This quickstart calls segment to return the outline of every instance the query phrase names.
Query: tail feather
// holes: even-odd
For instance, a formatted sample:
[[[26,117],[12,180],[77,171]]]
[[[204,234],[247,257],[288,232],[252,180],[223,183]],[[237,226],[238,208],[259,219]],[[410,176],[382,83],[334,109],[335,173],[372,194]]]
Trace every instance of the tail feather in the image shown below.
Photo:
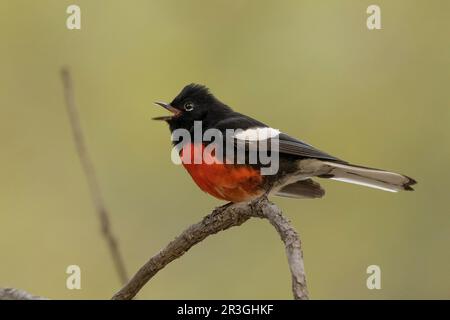
[[[361,185],[374,188],[392,192],[397,192],[402,190],[413,191],[412,185],[416,184],[415,180],[407,176],[392,172],[371,168],[348,164],[344,164],[326,161],[321,162],[331,169],[325,174],[318,176],[324,178],[328,178],[336,180]]]

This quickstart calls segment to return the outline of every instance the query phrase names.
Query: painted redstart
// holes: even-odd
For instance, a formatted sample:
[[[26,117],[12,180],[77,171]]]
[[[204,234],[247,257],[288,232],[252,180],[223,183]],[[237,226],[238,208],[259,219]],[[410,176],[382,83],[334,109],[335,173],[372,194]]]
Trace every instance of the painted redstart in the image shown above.
[[[154,118],[154,120],[162,120],[167,122],[173,137],[178,130],[188,134],[187,140],[178,151],[183,165],[200,188],[214,197],[232,202],[250,201],[265,194],[296,198],[321,198],[325,193],[319,183],[311,179],[316,177],[337,180],[393,192],[404,190],[412,191],[415,180],[407,176],[383,170],[354,165],[321,151],[302,141],[289,136],[250,117],[234,111],[228,106],[220,101],[203,85],[191,84],[183,88],[171,103],[154,102],[170,111],[173,115]],[[252,143],[262,143],[263,139],[277,144],[266,143],[266,147],[261,149],[278,161],[277,170],[271,174],[261,174],[265,164],[259,158],[255,161],[249,161]],[[225,155],[218,156],[217,148],[208,148],[213,144],[217,147],[229,146],[233,146],[231,156]],[[203,138],[208,131],[214,130],[222,135],[221,141]],[[200,124],[201,140],[195,139],[196,122]],[[237,161],[238,150],[244,150],[245,157],[244,161]],[[191,161],[198,150],[202,161]],[[189,156],[182,156],[189,151]],[[236,134],[229,135],[230,130]]]

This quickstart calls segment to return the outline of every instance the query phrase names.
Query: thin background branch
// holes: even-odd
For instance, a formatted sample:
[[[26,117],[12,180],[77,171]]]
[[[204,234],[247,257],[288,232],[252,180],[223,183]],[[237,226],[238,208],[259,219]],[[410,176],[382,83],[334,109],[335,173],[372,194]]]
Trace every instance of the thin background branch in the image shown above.
[[[96,210],[101,226],[101,231],[108,245],[117,273],[122,284],[126,283],[128,278],[123,258],[118,246],[116,238],[111,229],[111,224],[108,210],[106,208],[98,182],[95,170],[86,147],[84,136],[82,131],[78,113],[78,109],[75,100],[73,85],[70,73],[67,68],[62,68],[61,73],[67,110],[72,130],[75,146],[84,172],[87,180],[92,200]]]
[[[47,300],[49,299],[39,296],[35,296],[23,290],[12,288],[0,288],[0,300]]]
[[[303,257],[300,240],[297,233],[288,220],[282,214],[280,209],[264,197],[246,204],[231,204],[216,208],[212,213],[204,217],[202,221],[189,227],[178,236],[156,255],[150,258],[121,290],[114,295],[112,299],[121,300],[125,300],[132,299],[153,276],[171,262],[180,257],[191,248],[209,236],[232,227],[241,225],[252,217],[267,219],[276,229],[284,243],[292,278],[292,290],[294,299],[304,300],[308,299],[308,293],[304,268]]]

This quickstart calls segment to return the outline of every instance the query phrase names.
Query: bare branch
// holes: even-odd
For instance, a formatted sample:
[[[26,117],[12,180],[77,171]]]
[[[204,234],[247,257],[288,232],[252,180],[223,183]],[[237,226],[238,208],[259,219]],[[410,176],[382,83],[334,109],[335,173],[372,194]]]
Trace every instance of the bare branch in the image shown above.
[[[0,286],[0,300],[47,300],[49,299],[43,297],[37,296],[35,296],[25,291],[19,289],[11,288],[1,288]]]
[[[292,288],[294,299],[308,299],[308,294],[303,262],[303,257],[300,240],[296,232],[278,208],[264,197],[247,204],[230,204],[217,208],[210,214],[203,218],[201,222],[190,226],[140,268],[130,281],[118,292],[111,299],[122,300],[132,299],[153,276],[171,262],[180,257],[191,248],[209,236],[230,228],[235,226],[239,226],[252,217],[268,219],[278,232],[285,245],[289,265],[292,277]]]
[[[269,220],[271,224],[275,227],[281,238],[284,243],[292,278],[292,288],[294,299],[299,300],[308,300],[308,292],[306,284],[305,272],[304,268],[303,255],[300,238],[295,230],[291,225],[289,220],[283,216],[281,211],[278,207],[271,203],[269,203],[265,206],[261,208],[263,212],[261,218],[265,218]]]
[[[92,200],[99,218],[101,226],[101,231],[108,245],[117,273],[122,284],[126,283],[128,278],[123,258],[119,249],[117,241],[111,229],[111,225],[109,215],[105,205],[97,179],[95,170],[86,147],[84,136],[82,131],[78,113],[78,109],[75,100],[73,85],[69,70],[64,67],[61,71],[62,80],[63,84],[67,110],[69,117],[72,129],[74,141],[81,164],[87,180]]]

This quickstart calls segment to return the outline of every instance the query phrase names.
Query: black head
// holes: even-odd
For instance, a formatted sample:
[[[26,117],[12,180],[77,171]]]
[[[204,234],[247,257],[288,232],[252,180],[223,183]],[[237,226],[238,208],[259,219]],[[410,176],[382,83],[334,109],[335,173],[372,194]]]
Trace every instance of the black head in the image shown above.
[[[171,131],[178,128],[183,128],[190,130],[193,126],[195,121],[204,121],[218,116],[224,113],[232,111],[229,107],[222,103],[212,95],[207,87],[197,84],[189,84],[183,88],[181,92],[176,96],[170,104],[159,102],[155,103],[165,108],[173,113],[173,115],[154,118],[154,120],[164,120],[169,124]]]

